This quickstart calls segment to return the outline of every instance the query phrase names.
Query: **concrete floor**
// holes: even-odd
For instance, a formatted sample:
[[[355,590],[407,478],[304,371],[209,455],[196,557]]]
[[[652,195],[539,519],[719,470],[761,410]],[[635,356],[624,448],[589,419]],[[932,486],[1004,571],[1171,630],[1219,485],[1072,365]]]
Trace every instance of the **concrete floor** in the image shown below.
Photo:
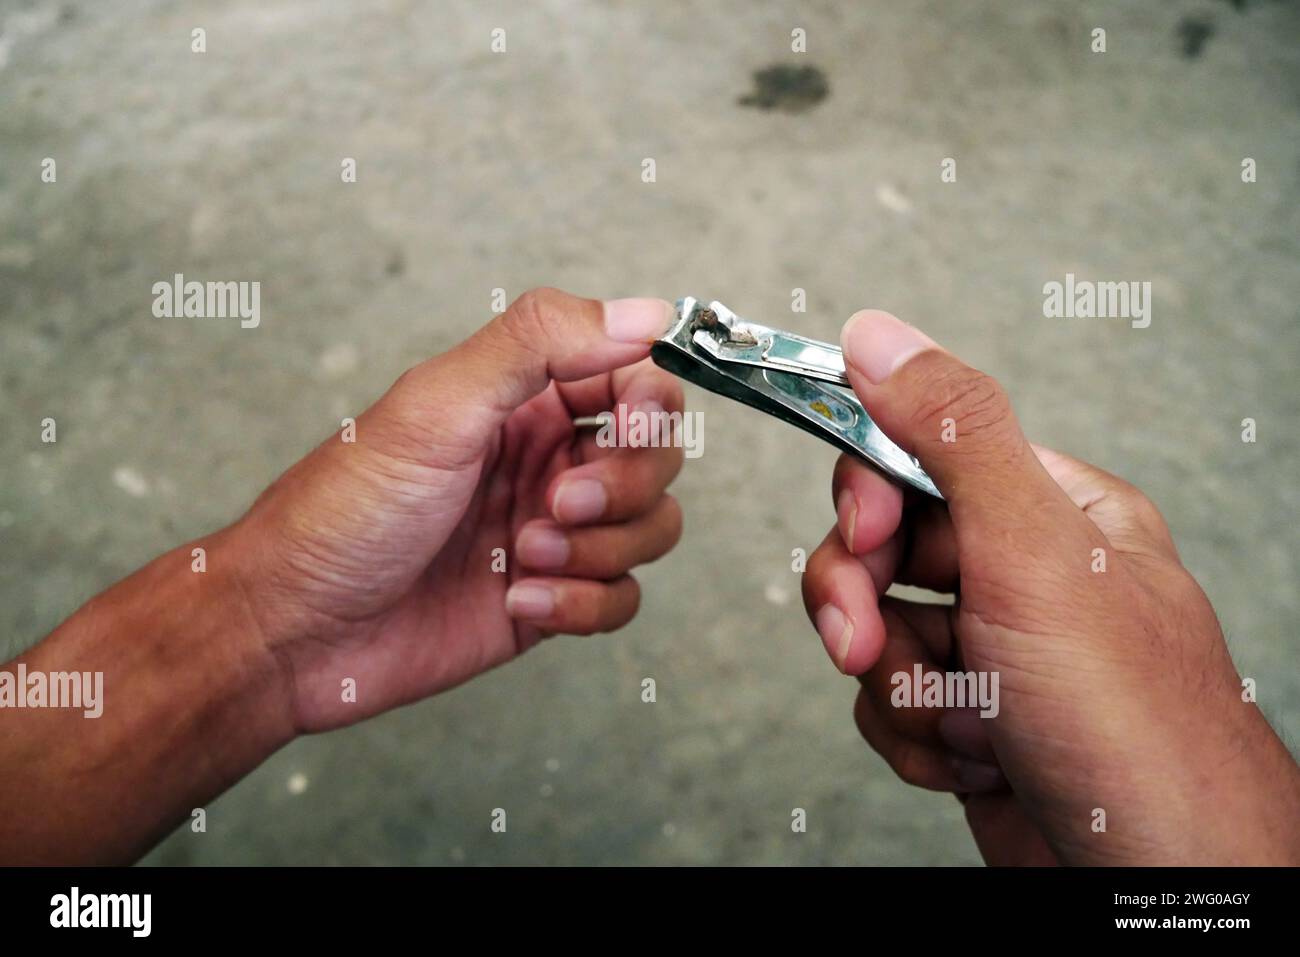
[[[1258,678],[1261,704],[1292,737],[1300,725],[1297,544],[1300,174],[1300,10],[1290,2],[1094,2],[654,3],[191,0],[2,0],[0,18],[0,633],[7,655],[35,641],[89,596],[168,546],[232,520],[268,481],[417,360],[452,345],[488,318],[491,290],[550,284],[595,296],[696,294],[825,339],[859,306],[888,307],[1005,382],[1031,436],[1127,476],[1164,508],[1186,561],[1216,603],[1241,670]],[[207,834],[176,833],[147,859],[159,863],[976,863],[956,801],[904,787],[860,741],[849,717],[855,683],[836,675],[802,613],[790,550],[814,546],[831,522],[829,446],[693,389],[706,423],[705,450],[676,483],[688,526],[678,551],[641,575],[645,596],[639,620],[615,637],[557,640],[462,689],[345,731],[295,743],[210,807]],[[173,275],[262,281],[262,326],[153,319],[151,285]],[[1153,282],[1153,323],[1043,318],[1042,286],[1069,271],[1085,278]],[[793,112],[744,103],[754,71],[778,64],[820,69],[830,94]],[[40,444],[42,417],[58,419],[58,445]],[[340,183],[340,158],[358,159],[358,183]],[[489,832],[492,808],[509,809],[508,833]],[[639,702],[643,676],[658,679],[658,703]],[[792,288],[807,289],[808,313],[790,315]],[[791,808],[808,810],[808,833],[791,833]],[[1242,418],[1258,420],[1258,443],[1240,442]],[[57,184],[40,182],[42,158],[57,159]],[[1108,53],[1089,52],[1095,26],[1107,29]],[[492,28],[506,28],[507,53],[489,52]],[[957,183],[940,183],[942,158],[957,159]],[[207,30],[207,53],[189,52],[193,27]],[[808,53],[789,51],[793,28],[807,30]],[[1258,183],[1242,184],[1240,162],[1257,160]],[[643,158],[656,159],[657,182],[641,182]]]

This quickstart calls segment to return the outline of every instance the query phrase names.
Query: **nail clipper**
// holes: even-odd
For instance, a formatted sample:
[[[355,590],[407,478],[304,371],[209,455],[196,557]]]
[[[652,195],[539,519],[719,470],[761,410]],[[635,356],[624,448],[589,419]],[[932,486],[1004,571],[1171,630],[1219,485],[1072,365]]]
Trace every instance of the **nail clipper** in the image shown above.
[[[842,351],[837,346],[744,320],[716,300],[706,305],[691,296],[677,302],[677,318],[668,332],[652,344],[651,356],[657,365],[708,390],[736,400],[796,426],[869,463],[891,480],[914,488],[942,500],[942,495],[914,457],[902,450],[875,425],[848,383]]]

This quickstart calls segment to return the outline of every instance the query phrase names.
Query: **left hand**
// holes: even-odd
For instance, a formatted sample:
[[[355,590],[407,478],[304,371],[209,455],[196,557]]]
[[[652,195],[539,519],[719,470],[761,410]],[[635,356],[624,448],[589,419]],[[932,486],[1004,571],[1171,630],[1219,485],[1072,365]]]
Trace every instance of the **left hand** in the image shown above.
[[[528,292],[464,344],[411,369],[355,423],[355,443],[333,436],[277,480],[233,530],[252,559],[242,578],[253,616],[284,677],[295,732],[324,731],[448,688],[521,653],[552,632],[587,634],[620,628],[635,615],[640,594],[629,570],[666,553],[680,537],[681,509],[664,491],[682,466],[681,448],[599,448],[593,432],[576,430],[572,420],[617,407],[681,411],[684,402],[678,381],[646,360],[649,341],[665,330],[673,313],[668,302],[646,299],[600,304],[551,289]],[[356,702],[342,700],[341,682],[350,677],[356,681]],[[493,570],[495,549],[504,549],[505,571]]]

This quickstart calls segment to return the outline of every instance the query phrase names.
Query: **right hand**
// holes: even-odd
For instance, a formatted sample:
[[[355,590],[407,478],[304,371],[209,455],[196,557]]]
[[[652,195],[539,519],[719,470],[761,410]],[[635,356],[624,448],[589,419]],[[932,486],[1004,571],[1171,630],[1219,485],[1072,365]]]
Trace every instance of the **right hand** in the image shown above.
[[[1136,488],[1101,470],[1026,442],[1001,386],[886,312],[855,314],[842,333],[849,380],[876,423],[898,444],[919,458],[948,501],[912,501],[878,474],[848,456],[840,459],[833,479],[838,523],[810,559],[804,581],[805,604],[838,668],[862,681],[854,716],[865,738],[909,784],[958,793],[977,844],[988,863],[1300,864],[1300,769],[1244,691],[1211,604],[1181,562],[1159,510]],[[998,672],[1000,712],[986,720],[973,709],[893,708],[890,676],[920,663],[925,671]],[[920,604],[883,596],[893,581],[957,595],[955,605]],[[1105,831],[1094,827],[1104,810]]]

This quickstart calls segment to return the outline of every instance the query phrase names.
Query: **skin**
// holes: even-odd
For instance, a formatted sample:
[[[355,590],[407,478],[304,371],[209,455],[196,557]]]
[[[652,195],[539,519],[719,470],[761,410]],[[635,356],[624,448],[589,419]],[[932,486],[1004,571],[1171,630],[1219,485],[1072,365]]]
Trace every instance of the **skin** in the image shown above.
[[[919,459],[944,494],[948,505],[908,497],[857,461],[842,457],[834,472],[837,524],[810,558],[804,580],[804,602],[835,664],[862,683],[853,714],[865,739],[908,784],[957,793],[982,856],[991,864],[1071,864],[1212,865],[1300,863],[1300,769],[1243,688],[1210,602],[1182,564],[1161,514],[1139,490],[1102,470],[1025,441],[1003,388],[887,313],[868,311],[853,316],[842,337],[851,384],[880,428]],[[919,664],[927,671],[972,670],[999,674],[1000,711],[983,719],[972,709],[893,707],[891,675]],[[895,581],[954,596],[952,604],[922,604],[884,595]],[[1105,831],[1094,830],[1096,808],[1106,811]]]
[[[677,380],[648,363],[649,341],[667,328],[672,306],[659,300],[593,301],[536,289],[456,349],[411,368],[357,421],[355,443],[335,435],[287,471],[232,526],[162,556],[91,601],[7,669],[104,672],[103,715],[91,721],[75,710],[8,709],[0,727],[0,856],[5,863],[122,863],[133,859],[296,735],[330,730],[444,690],[516,657],[551,634],[613,631],[633,618],[640,597],[630,570],[667,552],[680,537],[681,509],[664,491],[683,463],[679,448],[600,448],[594,431],[575,429],[574,420],[617,407],[679,411],[684,403]],[[191,548],[206,548],[207,571],[192,572]],[[506,549],[507,571],[493,571],[494,549]],[[355,702],[344,699],[343,679],[355,681]]]
[[[456,349],[411,369],[357,422],[355,443],[334,436],[284,474],[231,526],[162,556],[90,602],[5,670],[104,672],[105,700],[98,720],[59,708],[6,711],[0,732],[0,859],[7,863],[119,863],[129,861],[295,736],[335,728],[449,688],[514,657],[557,631],[584,634],[618,628],[634,615],[639,594],[627,571],[668,551],[680,536],[680,510],[664,490],[681,466],[680,448],[603,449],[573,421],[623,404],[648,411],[682,409],[677,382],[645,362],[649,340],[667,328],[671,307],[655,299],[599,303],[538,289]],[[980,850],[991,863],[1300,863],[1300,770],[1241,688],[1211,607],[1179,560],[1160,514],[1139,492],[1107,473],[1025,442],[1001,388],[885,313],[865,313],[846,326],[844,343],[852,384],[882,428],[922,460],[949,504],[910,501],[878,476],[845,458],[834,471],[839,522],[809,561],[804,600],[837,666],[863,681],[855,714],[865,737],[906,781],[959,794]],[[999,715],[891,707],[889,675],[918,663],[931,672],[956,667],[999,673]],[[894,580],[961,596],[953,606],[921,605],[881,596]],[[207,550],[206,572],[191,570],[196,545]],[[1096,807],[1108,811],[1106,832],[1092,830]],[[508,555],[506,572],[492,570],[496,548]],[[1092,571],[1098,548],[1108,557],[1105,573]]]

